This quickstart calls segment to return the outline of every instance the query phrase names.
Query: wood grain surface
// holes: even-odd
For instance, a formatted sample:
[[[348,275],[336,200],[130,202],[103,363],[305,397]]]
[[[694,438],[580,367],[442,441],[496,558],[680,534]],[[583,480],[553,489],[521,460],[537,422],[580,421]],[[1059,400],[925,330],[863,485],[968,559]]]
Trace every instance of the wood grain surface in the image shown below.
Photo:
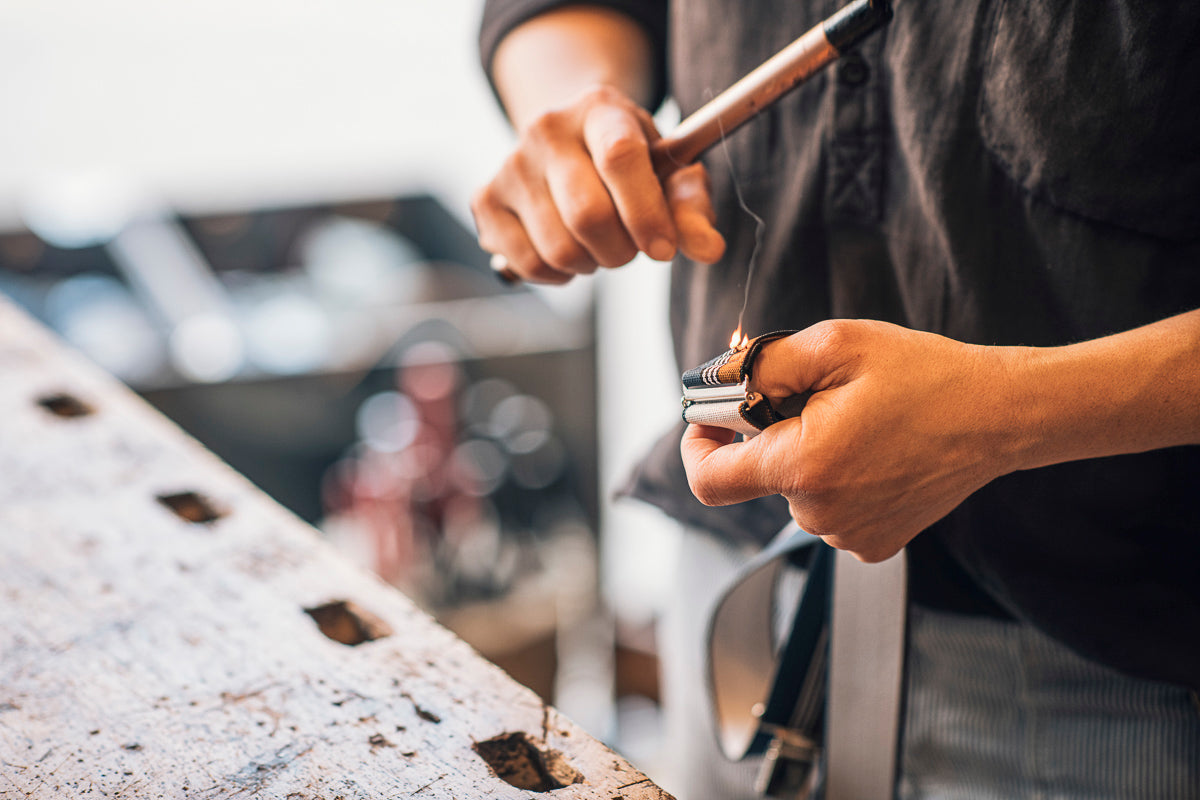
[[[279,798],[283,800],[350,800],[354,798],[594,798],[640,800],[670,797],[637,770],[482,658],[390,587],[350,564],[305,526],[121,386],[60,344],[21,312],[0,298],[0,798]]]

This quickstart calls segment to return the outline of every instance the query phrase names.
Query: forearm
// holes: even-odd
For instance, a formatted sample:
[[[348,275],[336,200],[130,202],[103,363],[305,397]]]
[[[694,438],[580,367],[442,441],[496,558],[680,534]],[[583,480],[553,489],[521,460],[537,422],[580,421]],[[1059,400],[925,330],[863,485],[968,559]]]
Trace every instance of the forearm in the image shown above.
[[[784,495],[799,525],[868,561],[885,559],[989,482],[1009,473],[1058,463],[1200,443],[1200,309],[1129,331],[1078,344],[1049,348],[970,345],[933,334],[868,320],[830,320],[766,345],[755,362],[751,388],[775,401],[811,391],[801,416],[775,424],[745,443],[734,443],[730,431],[692,425],[680,446],[693,493],[706,504],[729,504],[771,494]]]
[[[581,5],[554,10],[538,16],[514,28],[497,47],[491,66],[492,78],[509,117],[518,131],[546,110],[563,105],[588,88],[600,85],[614,86],[639,103],[646,104],[651,101],[654,81],[652,44],[646,31],[635,21],[618,12],[602,7]]]
[[[648,107],[658,100],[663,80],[662,46],[667,22],[665,0],[611,0],[613,8],[579,4],[543,13],[510,29],[514,7],[498,1],[487,4],[481,38],[481,57],[519,135],[515,147],[493,177],[474,194],[471,205],[482,249],[502,257],[513,274],[525,281],[560,284],[603,267],[620,267],[642,252],[659,261],[668,261],[681,251],[692,260],[713,264],[724,251],[724,240],[716,230],[706,171],[701,163],[679,168],[664,180],[654,168],[651,148],[661,137]],[[496,12],[489,23],[488,7]]]
[[[1014,458],[1018,468],[1025,469],[1080,459],[1139,452],[1178,445],[1200,443],[1200,309],[1129,331],[1082,343],[1056,348],[1007,348],[1012,421]]]

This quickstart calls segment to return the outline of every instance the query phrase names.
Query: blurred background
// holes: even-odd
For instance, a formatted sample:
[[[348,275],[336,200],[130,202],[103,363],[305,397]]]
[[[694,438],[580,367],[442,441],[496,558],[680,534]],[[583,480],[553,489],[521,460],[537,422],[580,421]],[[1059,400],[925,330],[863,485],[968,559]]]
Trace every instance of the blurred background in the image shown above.
[[[0,290],[171,417],[348,554],[402,590],[483,653],[671,789],[659,768],[655,622],[672,569],[675,531],[654,510],[611,499],[634,460],[678,415],[678,376],[671,358],[666,320],[666,266],[647,261],[563,288],[504,287],[494,279],[474,241],[467,200],[503,159],[513,138],[478,68],[475,45],[480,0],[209,0],[201,5],[127,0],[0,0]],[[636,347],[638,372],[616,358]]]

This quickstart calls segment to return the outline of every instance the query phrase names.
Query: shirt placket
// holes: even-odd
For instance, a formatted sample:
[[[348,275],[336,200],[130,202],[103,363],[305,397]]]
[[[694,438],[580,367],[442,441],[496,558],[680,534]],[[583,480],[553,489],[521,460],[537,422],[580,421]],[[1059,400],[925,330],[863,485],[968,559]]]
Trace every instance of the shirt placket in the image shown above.
[[[826,191],[826,210],[830,222],[872,224],[878,222],[882,215],[884,188],[885,149],[884,102],[879,66],[884,36],[872,36],[836,61],[832,84],[833,122],[829,131]]]

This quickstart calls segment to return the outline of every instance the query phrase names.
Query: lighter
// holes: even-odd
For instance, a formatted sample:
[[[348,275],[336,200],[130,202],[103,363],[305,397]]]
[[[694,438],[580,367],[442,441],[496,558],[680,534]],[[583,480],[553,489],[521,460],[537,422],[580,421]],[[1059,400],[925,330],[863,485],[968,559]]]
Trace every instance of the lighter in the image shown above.
[[[749,438],[788,415],[772,406],[765,396],[749,390],[748,386],[754,362],[764,344],[791,335],[796,331],[778,331],[735,345],[722,354],[699,366],[684,372],[682,376],[683,403],[683,418],[686,422],[728,428]]]

